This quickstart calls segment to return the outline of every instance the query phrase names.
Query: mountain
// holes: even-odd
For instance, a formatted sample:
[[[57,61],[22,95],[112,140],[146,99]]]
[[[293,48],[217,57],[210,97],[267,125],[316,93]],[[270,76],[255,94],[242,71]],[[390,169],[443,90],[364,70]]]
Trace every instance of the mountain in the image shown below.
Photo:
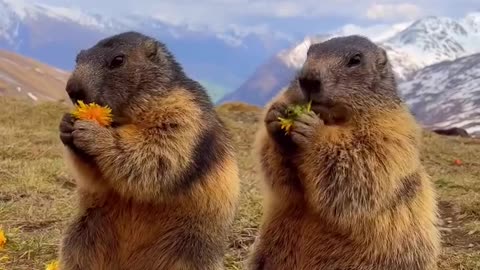
[[[436,64],[448,65],[451,61],[480,52],[480,13],[471,13],[463,18],[455,20],[451,18],[441,17],[427,17],[417,21],[398,24],[393,27],[364,32],[352,32],[345,28],[330,34],[324,35],[307,37],[292,48],[284,50],[272,57],[262,65],[236,90],[226,95],[219,103],[234,101],[248,102],[258,106],[262,106],[288,84],[305,60],[306,52],[311,44],[337,36],[353,34],[364,34],[386,50],[392,64],[398,82],[401,93],[408,93],[409,86],[408,81],[427,76],[432,72],[430,69],[422,70]],[[430,108],[434,103],[425,92],[425,98],[419,99],[424,95],[422,87],[417,87],[415,96],[411,95],[405,95],[406,101],[414,105],[418,113],[419,120],[428,124],[440,124],[458,113],[467,115],[468,106],[459,108],[460,112],[453,110],[435,119],[428,118],[430,111],[419,110],[422,106]],[[472,91],[480,85],[477,81],[469,81],[467,77],[465,84],[473,83],[470,88],[450,83],[444,91],[459,91],[460,87],[465,91]],[[471,64],[466,61],[459,61],[455,66]],[[458,79],[451,73],[444,73],[447,76],[452,76],[451,81]],[[418,99],[421,103],[411,103],[412,98]],[[401,90],[405,87],[405,91]]]
[[[32,101],[60,101],[64,100],[68,103],[68,97],[64,89],[69,74],[62,70],[50,66],[20,55],[6,51],[0,50],[0,96],[8,96],[23,97]]]
[[[227,95],[218,102],[222,103],[229,101],[241,101],[252,102],[256,105],[262,105],[273,96],[292,79],[295,73],[302,65],[305,60],[306,52],[311,44],[337,36],[356,34],[362,34],[370,38],[378,44],[386,49],[394,70],[399,81],[407,80],[412,73],[424,67],[447,60],[451,60],[474,53],[480,52],[480,13],[470,13],[463,18],[456,20],[444,17],[427,17],[414,22],[402,23],[380,29],[358,29],[354,31],[346,27],[329,34],[307,37],[296,45],[273,56],[258,68],[238,89]],[[267,88],[258,87],[265,80],[272,80],[273,76],[281,84]],[[264,94],[258,100],[254,96],[260,92]]]
[[[407,79],[413,72],[427,66],[447,60],[453,60],[457,58],[475,53],[480,52],[480,19],[480,13],[470,13],[466,17],[459,20],[443,17],[427,17],[416,22],[407,28],[381,44],[387,49],[397,75],[401,79]]]
[[[228,93],[217,102],[220,103],[235,101],[240,101],[255,105],[261,106],[268,102],[278,91],[287,85],[296,70],[288,66],[278,57],[272,57],[269,61],[262,65],[255,71],[254,75],[245,82],[235,91]]]
[[[446,61],[426,67],[412,74],[409,80],[400,84],[399,88],[412,111],[416,116],[424,125],[433,128],[458,127],[466,129],[469,134],[480,136],[480,53],[462,57],[452,61]]]
[[[290,46],[290,40],[279,33],[269,32],[245,32],[232,26],[221,32],[203,28],[193,28],[187,25],[171,25],[154,18],[135,14],[114,18],[104,15],[68,7],[53,6],[40,3],[27,3],[21,0],[0,0],[0,48],[16,52],[48,64],[68,71],[72,69],[76,53],[81,49],[91,46],[100,39],[123,31],[136,30],[152,36],[165,43],[184,67],[187,73],[195,79],[219,86],[226,91],[234,89],[271,55],[284,48]]]
[[[256,71],[236,90],[225,95],[218,103],[222,103],[232,101],[241,101],[250,103],[255,105],[262,106],[272,98],[281,89],[286,86],[293,77],[297,70],[301,68],[305,60],[306,53],[311,44],[318,43],[333,37],[354,34],[358,34],[366,30],[371,33],[371,39],[378,42],[391,37],[410,25],[407,23],[401,23],[389,27],[378,29],[361,29],[363,28],[354,29],[348,25],[333,33],[306,37],[296,45],[291,48],[283,50],[258,67]]]

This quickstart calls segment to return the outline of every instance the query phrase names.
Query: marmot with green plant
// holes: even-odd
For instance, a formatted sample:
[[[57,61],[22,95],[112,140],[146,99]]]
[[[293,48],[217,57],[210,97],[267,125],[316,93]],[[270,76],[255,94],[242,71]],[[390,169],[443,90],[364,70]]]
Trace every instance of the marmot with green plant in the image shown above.
[[[137,32],[125,32],[101,40],[91,48],[80,52],[77,57],[75,69],[67,83],[66,90],[73,102],[94,103],[111,108],[114,122],[109,126],[102,126],[92,121],[75,119],[69,113],[64,116],[60,125],[60,136],[66,150],[66,159],[77,183],[79,198],[79,213],[66,230],[60,252],[60,270],[83,269],[143,269],[223,269],[223,257],[226,250],[227,240],[237,207],[239,188],[239,177],[230,134],[216,113],[212,102],[202,86],[188,77],[164,44],[152,38]]]
[[[259,234],[248,262],[248,269],[259,270],[435,270],[440,247],[436,195],[431,181],[420,162],[421,129],[397,93],[395,80],[386,51],[360,35],[334,38],[311,46],[308,51],[305,63],[289,87],[270,102],[265,110],[264,121],[256,140],[257,157],[263,174],[265,195],[264,213]],[[290,127],[282,121],[287,118],[286,111],[289,106],[310,104],[310,110],[302,110],[294,117]]]

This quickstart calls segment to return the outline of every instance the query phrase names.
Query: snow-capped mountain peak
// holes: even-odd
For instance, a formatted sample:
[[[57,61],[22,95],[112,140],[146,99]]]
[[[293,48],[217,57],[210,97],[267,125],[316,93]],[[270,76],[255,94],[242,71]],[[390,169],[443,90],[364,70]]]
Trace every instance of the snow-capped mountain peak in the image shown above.
[[[348,25],[330,35],[307,37],[293,47],[283,51],[260,68],[237,90],[224,98],[222,102],[233,100],[249,101],[262,106],[277,94],[293,78],[295,73],[304,63],[307,51],[311,44],[336,36],[359,34],[368,37],[386,50],[398,81],[399,89],[404,99],[411,108],[420,122],[427,126],[442,127],[461,127],[480,137],[479,85],[480,35],[480,12],[467,14],[464,18],[457,19],[442,17],[427,17],[411,23],[407,22],[390,27],[384,26],[376,26],[365,29],[352,25]]]
[[[330,36],[324,35],[315,36],[307,37],[301,42],[291,49],[289,50],[285,50],[279,53],[278,57],[290,68],[298,69],[302,66],[305,61],[307,52],[311,44],[317,43],[327,39]]]
[[[403,22],[391,26],[389,25],[377,25],[369,27],[361,27],[351,24],[346,25],[339,29],[328,34],[307,37],[301,42],[292,48],[280,52],[279,56],[289,68],[299,69],[303,64],[305,60],[306,54],[310,45],[316,43],[321,42],[330,38],[347,35],[362,35],[372,39],[375,42],[381,42],[390,38],[409,26],[413,22]]]
[[[71,8],[53,6],[37,3],[27,3],[22,0],[0,0],[0,44],[2,40],[8,44],[2,47],[17,47],[18,43],[24,42],[24,37],[20,37],[19,31],[26,25],[30,25],[34,26],[47,24],[54,21],[60,23],[64,23],[74,25],[102,33],[112,32],[118,29],[130,27],[134,25],[127,25],[124,20],[115,20],[102,16],[94,14],[89,14],[73,7]]]
[[[467,31],[474,33],[480,33],[480,12],[471,12],[473,13],[469,13],[462,21],[462,24],[466,27]]]
[[[86,13],[75,7],[68,7],[55,6],[39,3],[27,3],[22,0],[0,0],[0,6],[4,13],[11,19],[23,20],[28,19],[34,20],[44,16],[60,20],[74,22],[80,25],[88,27],[93,27],[97,29],[105,29],[112,28],[114,24],[111,19],[96,15]]]
[[[396,73],[399,79],[404,79],[412,73],[420,68],[447,60],[451,60],[474,53],[480,52],[480,12],[468,13],[464,18],[457,20],[451,18],[430,16],[414,22],[409,22],[401,23],[391,26],[376,26],[363,28],[352,25],[348,25],[330,34],[322,36],[322,39],[311,37],[307,37],[293,48],[282,51],[278,56],[288,67],[296,69],[300,68],[304,62],[308,48],[312,43],[338,36],[358,34],[368,37],[386,49],[393,64]]]
[[[411,55],[411,58],[417,60],[420,66],[426,66],[446,60],[452,60],[462,56],[477,52],[479,50],[478,45],[478,41],[480,41],[480,35],[473,31],[467,31],[475,27],[470,23],[474,20],[475,16],[471,15],[472,16],[468,19],[469,25],[464,24],[468,20],[461,20],[457,21],[451,18],[435,17],[428,17],[417,22],[408,28],[387,41],[386,44],[401,49]]]
[[[236,25],[230,25],[212,28],[202,26],[193,27],[189,24],[177,24],[148,15],[133,12],[119,16],[113,16],[93,10],[81,9],[71,5],[56,6],[45,0],[0,0],[0,48],[18,53],[66,70],[71,70],[74,65],[74,59],[79,50],[89,47],[99,40],[108,36],[125,31],[138,31],[162,41],[168,46],[189,75],[210,85],[221,85],[223,90],[231,89],[237,85],[264,60],[270,55],[291,44],[289,37],[260,26],[245,27]],[[216,58],[216,62],[205,61],[206,54]],[[198,53],[192,53],[193,46]]]

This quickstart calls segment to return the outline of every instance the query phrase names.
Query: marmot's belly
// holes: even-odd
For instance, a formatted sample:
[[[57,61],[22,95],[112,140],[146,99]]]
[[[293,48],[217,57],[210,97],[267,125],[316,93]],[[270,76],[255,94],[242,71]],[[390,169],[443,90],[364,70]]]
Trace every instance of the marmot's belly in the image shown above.
[[[111,224],[118,238],[118,244],[122,250],[133,250],[150,246],[158,245],[158,243],[164,243],[168,245],[181,233],[187,230],[196,228],[198,226],[192,218],[186,215],[176,206],[137,204],[117,202],[116,208],[108,214],[107,218],[111,220]]]
[[[260,251],[256,259],[267,269],[322,270],[428,270],[431,263],[428,257],[428,251],[424,248],[420,250],[409,249],[399,253],[388,249],[381,251],[376,249],[386,245],[379,240],[369,245],[364,241],[352,239],[349,235],[338,231],[336,227],[317,220],[307,218],[301,221],[290,217],[284,217],[280,219],[271,220],[270,226],[267,226],[258,247]],[[382,239],[387,241],[386,237]]]
[[[368,239],[354,239],[347,234],[335,231],[335,226],[325,226],[325,224],[317,224],[312,223],[305,224],[304,228],[311,228],[304,230],[303,234],[299,236],[302,240],[300,250],[301,250],[300,269],[339,270],[422,270],[430,269],[427,246],[418,245],[414,248],[414,243],[420,239],[411,239],[412,243],[408,243],[404,241],[392,241],[388,236],[380,237],[376,240]],[[397,247],[391,246],[394,245],[403,245]],[[384,248],[390,245],[392,248]],[[398,247],[397,251],[392,250]],[[410,249],[405,247],[410,245]]]

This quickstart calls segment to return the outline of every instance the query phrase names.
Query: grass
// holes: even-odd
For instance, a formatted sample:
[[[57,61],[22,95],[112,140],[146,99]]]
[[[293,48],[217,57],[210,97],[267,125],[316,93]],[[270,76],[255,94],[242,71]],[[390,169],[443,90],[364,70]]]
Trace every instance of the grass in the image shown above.
[[[54,103],[35,105],[23,101],[0,97],[0,228],[4,230],[8,239],[5,249],[0,251],[0,269],[10,270],[31,269],[44,269],[46,264],[56,258],[59,240],[64,227],[74,210],[75,195],[73,182],[63,164],[57,130],[62,113],[68,109]],[[424,140],[423,160],[437,187],[442,218],[443,249],[439,264],[439,270],[453,269],[468,270],[480,269],[480,140],[443,137],[426,132]],[[219,107],[218,111],[233,133],[241,170],[242,187],[240,207],[229,243],[229,250],[225,258],[227,269],[243,269],[242,264],[255,237],[262,211],[255,161],[252,157],[251,146],[258,121],[259,111],[256,107],[240,104],[229,104]],[[454,165],[454,159],[462,160],[462,165]]]

